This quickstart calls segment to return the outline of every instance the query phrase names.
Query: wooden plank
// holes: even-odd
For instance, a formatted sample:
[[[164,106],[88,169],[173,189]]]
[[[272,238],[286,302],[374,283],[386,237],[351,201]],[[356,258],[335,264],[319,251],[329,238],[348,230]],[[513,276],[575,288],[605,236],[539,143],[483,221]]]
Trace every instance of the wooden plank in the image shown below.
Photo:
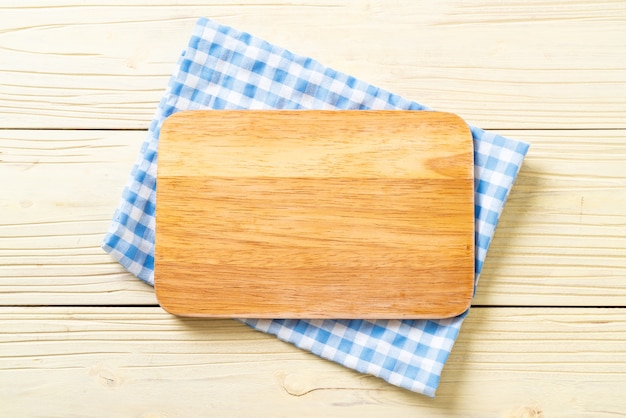
[[[0,200],[0,304],[106,304],[156,303],[153,289],[135,279],[99,247],[118,203],[145,132],[69,131],[16,131],[0,130],[0,182],[2,189]]]
[[[626,147],[624,130],[602,130],[598,131],[501,131],[507,135],[530,141],[532,145],[517,182],[514,186],[486,261],[474,303],[482,305],[549,305],[626,306]],[[77,131],[18,131],[0,130],[0,180],[3,190],[0,201],[0,304],[28,305],[33,304],[156,304],[153,289],[133,278],[99,248],[145,132]]]
[[[456,115],[438,112],[392,111],[243,111],[192,111],[175,114],[164,122],[159,140],[154,273],[157,299],[168,312],[186,316],[245,318],[446,318],[462,314],[471,303],[474,286],[474,217],[473,140],[467,124]]]
[[[0,8],[0,128],[147,128],[178,55],[185,45],[196,19],[202,15],[255,34],[299,53],[315,57],[323,63],[437,109],[455,113],[484,128],[625,128],[626,100],[626,3],[620,0],[581,1],[563,6],[559,1],[479,1],[448,0],[439,2],[406,0],[394,2],[335,0],[276,1],[269,3],[247,0],[231,4],[192,0],[179,4],[163,1],[135,0],[113,5],[90,1],[64,0],[30,1],[8,0]]]
[[[221,416],[290,417],[348,416],[377,417],[383,415],[445,417],[564,417],[597,418],[618,416],[626,407],[626,399],[622,396],[626,366],[626,309],[567,308],[551,309],[476,308],[471,311],[444,371],[437,397],[432,399],[391,386],[379,379],[359,374],[295,348],[231,320],[180,319],[167,315],[157,308],[0,308],[0,404],[6,416],[155,416],[180,417],[217,415]]]

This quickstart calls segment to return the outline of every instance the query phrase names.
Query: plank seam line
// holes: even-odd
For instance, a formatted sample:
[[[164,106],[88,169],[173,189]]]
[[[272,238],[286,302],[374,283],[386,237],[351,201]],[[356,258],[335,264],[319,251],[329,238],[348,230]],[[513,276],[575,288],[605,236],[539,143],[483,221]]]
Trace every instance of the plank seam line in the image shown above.
[[[0,131],[110,131],[114,132],[121,131],[140,131],[147,132],[148,128],[101,128],[97,127],[91,128],[76,128],[54,127],[0,127]],[[626,126],[622,127],[588,128],[566,128],[568,127],[553,128],[521,127],[515,128],[507,127],[503,128],[493,127],[484,127],[485,130],[495,132],[526,131],[584,131],[594,132],[603,131],[622,131],[626,129]]]

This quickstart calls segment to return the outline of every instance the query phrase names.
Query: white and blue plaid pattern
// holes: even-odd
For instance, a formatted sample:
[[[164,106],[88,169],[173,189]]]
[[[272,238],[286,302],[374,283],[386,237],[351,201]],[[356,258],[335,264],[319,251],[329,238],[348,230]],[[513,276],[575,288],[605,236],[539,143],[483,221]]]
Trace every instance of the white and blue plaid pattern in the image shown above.
[[[188,46],[181,56],[151,125],[130,179],[102,247],[132,273],[149,284],[153,284],[155,209],[155,193],[157,145],[161,124],[166,117],[178,111],[193,109],[393,109],[425,110],[423,106],[321,65],[313,59],[297,55],[248,34],[203,18],[198,21]],[[358,371],[380,377],[392,384],[430,396],[434,396],[442,370],[467,312],[453,319],[431,320],[271,320],[248,319],[242,320],[255,329],[276,335],[280,339]],[[475,150],[476,280],[479,274],[503,206],[528,148],[527,144],[472,128]]]

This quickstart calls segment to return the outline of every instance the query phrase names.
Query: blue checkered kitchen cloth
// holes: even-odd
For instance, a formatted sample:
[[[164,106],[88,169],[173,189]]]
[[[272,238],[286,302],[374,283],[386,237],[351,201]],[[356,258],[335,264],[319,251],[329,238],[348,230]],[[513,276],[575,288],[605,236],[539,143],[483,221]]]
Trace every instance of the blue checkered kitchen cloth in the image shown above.
[[[103,248],[139,279],[153,285],[155,210],[155,181],[157,166],[157,145],[161,124],[167,116],[182,110],[197,109],[382,109],[424,110],[426,107],[324,66],[311,58],[300,56],[248,34],[201,17],[196,25],[188,46],[181,56],[160,103],[112,223],[103,243]],[[291,320],[243,319],[245,323],[258,330],[272,334],[303,349],[363,373],[375,375],[395,385],[433,397],[439,383],[441,373],[467,312],[455,318],[436,320]],[[476,281],[503,207],[529,145],[472,127],[475,151]]]

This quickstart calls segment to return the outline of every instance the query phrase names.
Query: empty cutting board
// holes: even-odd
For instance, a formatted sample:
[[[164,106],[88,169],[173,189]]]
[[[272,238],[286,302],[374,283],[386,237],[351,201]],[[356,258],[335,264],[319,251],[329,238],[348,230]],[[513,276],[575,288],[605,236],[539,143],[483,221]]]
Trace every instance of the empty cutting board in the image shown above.
[[[459,117],[446,113],[413,111],[210,111],[179,112],[165,120],[159,138],[155,251],[155,282],[157,297],[163,309],[182,316],[276,318],[442,318],[460,314],[469,306],[474,290],[473,144],[469,128]]]

